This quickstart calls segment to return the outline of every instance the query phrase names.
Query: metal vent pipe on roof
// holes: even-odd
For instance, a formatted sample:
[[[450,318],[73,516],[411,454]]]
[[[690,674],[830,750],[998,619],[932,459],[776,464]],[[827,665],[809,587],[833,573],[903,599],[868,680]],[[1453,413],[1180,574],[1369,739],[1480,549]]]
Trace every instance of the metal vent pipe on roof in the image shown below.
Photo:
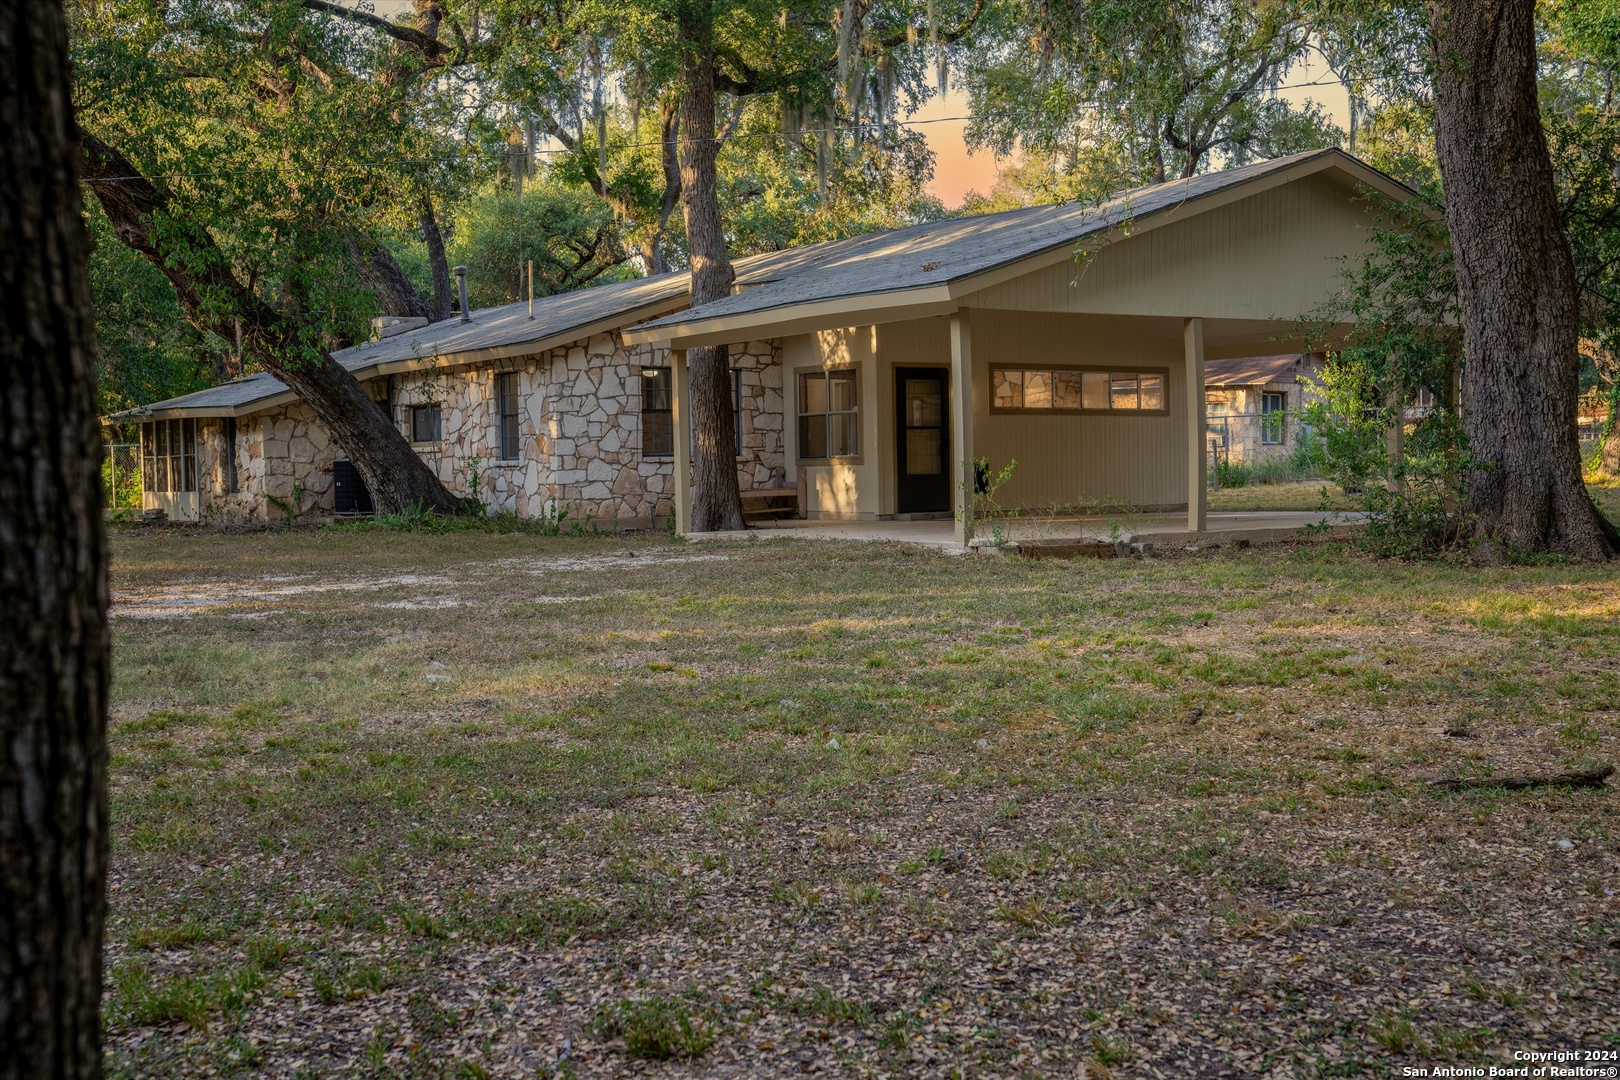
[[[467,269],[465,265],[453,267],[453,272],[457,279],[457,283],[461,315],[460,321],[465,322],[470,321],[466,280],[466,273]]]

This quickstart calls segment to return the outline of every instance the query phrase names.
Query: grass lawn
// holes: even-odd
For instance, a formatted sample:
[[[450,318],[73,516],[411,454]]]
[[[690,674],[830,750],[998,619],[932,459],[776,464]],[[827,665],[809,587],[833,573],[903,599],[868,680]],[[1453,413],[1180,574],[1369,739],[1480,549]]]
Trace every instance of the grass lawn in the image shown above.
[[[1403,1066],[1507,1060],[1516,1050],[1620,1049],[1620,798],[1614,790],[1435,793],[1427,779],[1554,770],[1620,760],[1620,582],[1613,571],[1557,566],[1487,569],[1372,562],[1336,544],[1122,561],[969,559],[894,547],[794,540],[690,546],[655,537],[579,540],[321,530],[235,536],[134,529],[114,539],[113,862],[107,960],[110,1076],[773,1076],[802,1075],[1099,1077],[1400,1076]]]
[[[1602,512],[1612,521],[1620,523],[1620,477],[1603,476],[1588,477],[1587,489]]]
[[[1274,484],[1262,484],[1220,488],[1208,492],[1208,509],[1214,511],[1241,511],[1248,512],[1271,511],[1358,510],[1365,509],[1360,502],[1344,494],[1340,487],[1330,481],[1317,479]]]

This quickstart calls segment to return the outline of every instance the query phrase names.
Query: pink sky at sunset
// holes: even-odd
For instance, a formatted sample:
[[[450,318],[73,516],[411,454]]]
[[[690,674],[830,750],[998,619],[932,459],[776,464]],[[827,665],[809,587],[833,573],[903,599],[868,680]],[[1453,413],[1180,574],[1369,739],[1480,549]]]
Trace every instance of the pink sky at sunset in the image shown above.
[[[922,124],[916,129],[923,134],[935,156],[935,175],[927,189],[949,208],[959,207],[970,189],[985,195],[996,181],[999,166],[993,155],[986,151],[970,154],[963,139],[967,123],[964,119]],[[913,122],[965,116],[970,112],[966,96],[952,89],[942,97],[936,97],[909,119]]]

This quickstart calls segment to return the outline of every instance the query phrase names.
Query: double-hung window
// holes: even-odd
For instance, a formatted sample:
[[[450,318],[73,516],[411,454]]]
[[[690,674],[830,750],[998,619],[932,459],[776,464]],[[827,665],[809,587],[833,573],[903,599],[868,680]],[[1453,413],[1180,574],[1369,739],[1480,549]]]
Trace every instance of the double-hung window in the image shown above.
[[[672,369],[665,367],[644,367],[642,371],[642,398],[641,413],[643,457],[669,457],[673,455],[674,442],[672,396]],[[735,453],[740,456],[742,451],[741,412],[741,373],[733,369],[731,373],[733,414],[735,438]]]
[[[1262,444],[1279,445],[1284,442],[1287,397],[1285,393],[1264,392],[1261,396],[1261,426]]]
[[[223,452],[226,477],[229,492],[234,494],[240,491],[237,463],[237,418],[229,417],[224,420],[223,429]]]
[[[641,407],[642,453],[644,457],[668,457],[673,455],[672,369],[665,367],[647,367],[642,369],[642,403]]]
[[[500,373],[496,377],[496,389],[498,453],[499,459],[505,461],[517,460],[520,456],[519,395],[518,372]]]
[[[800,373],[798,385],[798,457],[805,460],[828,460],[859,456],[859,419],[857,395],[857,372],[851,368]]]

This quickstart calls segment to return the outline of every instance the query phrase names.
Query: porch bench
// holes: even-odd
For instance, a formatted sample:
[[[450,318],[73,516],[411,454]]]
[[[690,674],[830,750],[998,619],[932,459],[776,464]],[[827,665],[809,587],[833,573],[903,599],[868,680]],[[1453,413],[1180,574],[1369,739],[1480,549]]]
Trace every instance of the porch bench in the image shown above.
[[[798,488],[784,488],[758,489],[742,491],[743,508],[744,520],[785,516],[799,516]],[[776,500],[792,499],[791,505],[776,504]]]

